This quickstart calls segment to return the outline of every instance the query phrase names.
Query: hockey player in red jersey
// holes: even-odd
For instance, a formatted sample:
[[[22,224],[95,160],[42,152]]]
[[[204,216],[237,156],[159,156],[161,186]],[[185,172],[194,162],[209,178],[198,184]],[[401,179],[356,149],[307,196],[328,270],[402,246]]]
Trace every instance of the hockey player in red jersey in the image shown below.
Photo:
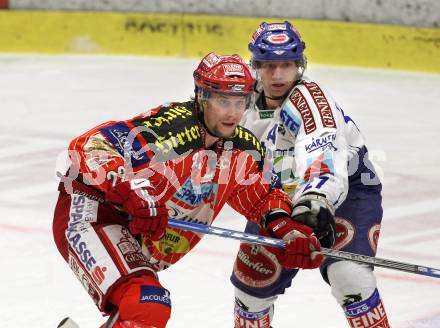
[[[307,65],[304,53],[305,45],[299,34],[289,22],[270,24],[262,23],[253,34],[249,47],[252,54],[251,63],[258,80],[255,107],[244,114],[241,124],[252,131],[264,146],[269,160],[273,163],[274,183],[288,192],[293,202],[293,219],[312,227],[322,246],[371,256],[375,255],[382,217],[381,196],[381,184],[368,157],[363,137],[353,120],[345,113],[328,92],[315,82],[302,76]],[[299,270],[283,268],[268,248],[241,244],[230,281],[236,286],[235,328],[248,327],[269,328],[277,296],[284,293]],[[342,308],[351,328],[389,328],[388,320],[378,290],[372,267],[351,262],[326,259],[320,267],[323,279],[329,284],[333,295]],[[246,232],[256,232],[261,228],[248,221]],[[248,263],[258,263],[265,268],[264,274]]]
[[[165,327],[171,313],[170,292],[160,284],[157,273],[175,263],[187,254],[202,239],[200,234],[167,227],[168,217],[210,225],[226,203],[263,229],[264,234],[287,240],[287,248],[274,254],[285,268],[317,268],[323,260],[318,241],[309,227],[291,219],[291,201],[280,189],[274,188],[265,178],[264,152],[255,136],[238,124],[246,108],[251,105],[254,80],[249,69],[237,55],[220,56],[211,53],[204,57],[194,72],[195,99],[181,103],[171,103],[152,109],[129,120],[106,122],[77,137],[70,143],[69,154],[72,164],[59,186],[60,192],[54,215],[53,229],[55,242],[60,252],[103,314],[119,313],[114,327]]]

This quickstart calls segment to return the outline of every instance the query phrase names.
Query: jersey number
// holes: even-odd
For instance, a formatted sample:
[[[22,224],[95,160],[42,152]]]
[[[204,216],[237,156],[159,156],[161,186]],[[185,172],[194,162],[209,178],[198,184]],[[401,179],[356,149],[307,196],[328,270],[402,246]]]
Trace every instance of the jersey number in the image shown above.
[[[316,189],[320,189],[329,178],[328,176],[319,176],[318,178],[320,179],[318,183],[317,183],[315,187]],[[313,186],[314,181],[312,181],[308,183],[304,189],[303,192],[307,191],[307,190],[312,188]]]

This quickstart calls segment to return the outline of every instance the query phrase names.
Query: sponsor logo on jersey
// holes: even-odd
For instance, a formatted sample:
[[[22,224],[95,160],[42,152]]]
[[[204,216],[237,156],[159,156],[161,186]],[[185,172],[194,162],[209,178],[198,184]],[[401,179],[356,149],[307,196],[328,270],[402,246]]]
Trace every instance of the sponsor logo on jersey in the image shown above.
[[[205,220],[202,220],[204,221],[192,217],[188,215],[183,211],[180,209],[173,206],[166,207],[169,209],[169,216],[173,218],[188,222],[189,222],[206,225],[209,223]]]
[[[167,109],[163,111],[160,111],[160,115],[151,116],[141,121],[143,125],[148,128],[158,128],[162,127],[166,123],[167,127],[171,127],[175,120],[180,119],[185,119],[189,117],[193,116],[192,111],[185,107],[180,105],[176,105]]]
[[[67,235],[68,241],[71,247],[75,250],[79,257],[81,261],[90,272],[93,267],[97,263],[91,252],[88,248],[87,243],[81,240],[81,234],[72,232],[72,231],[67,230]]]
[[[170,295],[169,291],[165,289],[162,287],[147,285],[141,285],[140,292],[140,303],[159,303],[164,305],[168,307],[171,307],[171,302]]]
[[[311,83],[304,82],[304,84],[312,96],[312,98],[319,111],[323,126],[329,128],[336,128],[336,124],[335,120],[333,116],[331,107],[324,94],[320,87],[315,83],[311,82]]]
[[[155,247],[159,250],[161,254],[165,255],[176,254],[185,254],[189,252],[190,248],[190,244],[188,239],[177,232],[171,229],[166,228],[165,236],[161,240],[152,242]]]
[[[149,266],[147,263],[147,258],[142,252],[141,248],[138,242],[136,241],[125,227],[121,227],[121,233],[122,237],[120,239],[116,244],[116,245],[125,261],[128,267],[132,270],[136,268]]]
[[[260,119],[270,119],[274,117],[274,111],[268,110],[263,110],[258,112],[259,114]]]
[[[176,104],[168,108],[164,107],[159,109],[157,113],[153,116],[145,118],[138,118],[132,121],[144,138],[148,144],[149,148],[153,151],[157,161],[163,161],[175,159],[175,158],[198,149],[203,146],[201,138],[201,130],[195,118],[188,120],[187,117],[193,117],[193,112],[183,104]]]
[[[95,171],[107,163],[115,157],[122,157],[122,155],[114,148],[112,143],[108,141],[104,135],[101,132],[94,134],[88,138],[84,146],[84,152],[86,156],[86,160],[85,161],[87,166],[91,171]]]
[[[266,151],[266,157],[269,159],[277,160],[277,161],[281,160],[285,157],[294,157],[295,155],[294,150],[296,149],[293,147],[291,147],[287,149],[273,149],[275,150],[268,148]]]
[[[294,135],[297,135],[298,132],[301,124],[300,119],[293,114],[288,107],[283,107],[280,112],[280,118],[283,123],[289,130],[293,132]]]
[[[212,196],[216,194],[218,187],[216,184],[211,183],[207,183],[201,184],[197,186],[194,186],[190,178],[177,190],[177,191],[174,195],[175,198],[191,206],[195,206],[201,203],[204,199],[208,199]]]
[[[299,112],[302,118],[304,129],[306,134],[310,134],[311,132],[315,131],[317,127],[313,115],[312,111],[306,99],[302,93],[296,88],[290,98],[293,104]]]
[[[279,124],[275,124],[269,131],[267,134],[266,139],[267,143],[268,142],[270,141],[274,146],[276,144],[278,125]]]
[[[84,221],[89,223],[93,223],[97,222],[97,216],[99,203],[97,201],[86,198],[85,206],[84,211]]]
[[[305,145],[305,149],[307,153],[310,153],[315,151],[319,149],[323,151],[327,149],[329,149],[335,151],[338,149],[333,145],[333,143],[336,139],[336,134],[334,133],[330,133],[323,136],[315,138],[313,136],[311,142]]]
[[[96,266],[92,271],[91,274],[92,278],[93,278],[97,285],[101,285],[101,284],[105,279],[105,273],[107,270],[107,268],[105,267]]]
[[[91,297],[95,303],[99,306],[101,305],[103,295],[99,288],[94,284],[93,279],[89,275],[83,268],[77,259],[75,254],[69,251],[69,265],[72,271],[73,271],[84,288]]]
[[[99,202],[94,199],[90,199],[89,197],[75,191],[75,193],[70,197],[72,198],[71,203],[69,215],[70,215],[70,226],[69,224],[71,230],[77,230],[77,231],[86,229],[91,225],[89,224],[97,221],[97,217]]]
[[[109,142],[113,144],[119,153],[125,158],[129,158],[133,167],[139,166],[139,165],[147,163],[149,159],[145,152],[142,148],[141,144],[137,138],[137,133],[135,130],[131,130],[126,124],[122,122],[117,123],[112,125],[104,128],[101,128],[100,131],[106,138]]]
[[[325,152],[316,157],[307,159],[307,168],[304,174],[303,180],[308,181],[316,177],[326,174],[330,174],[334,175],[335,170],[334,169],[334,164],[332,156],[330,152]]]
[[[260,154],[262,156],[264,156],[264,151],[259,141],[255,136],[254,134],[240,126],[238,126],[235,130],[233,136],[230,138],[237,138],[245,141],[251,144],[252,144],[253,148],[257,150]]]
[[[266,151],[266,158],[270,159],[277,162],[284,159],[286,157],[291,157],[291,158],[295,157],[295,147],[290,147],[287,149],[273,149],[267,148]],[[272,163],[270,164],[274,164],[276,163]]]
[[[174,150],[178,151],[177,150],[183,146],[188,150],[186,146],[195,140],[201,138],[200,126],[196,125],[185,127],[180,131],[168,131],[167,135],[158,136],[158,137],[154,144],[157,151],[158,150],[166,156]],[[184,153],[176,152],[180,155]]]
[[[285,182],[283,182],[282,186],[282,190],[286,193],[291,195],[296,191],[300,184],[299,179],[295,178],[293,181]]]
[[[90,226],[90,222],[96,221],[96,217],[98,202],[89,199],[82,195],[74,194],[72,196],[70,211],[69,214],[70,218],[68,227],[66,231],[66,236],[70,246],[77,254],[79,258],[86,268],[89,272],[97,262],[90,251],[86,242],[82,240],[82,233],[85,233]]]

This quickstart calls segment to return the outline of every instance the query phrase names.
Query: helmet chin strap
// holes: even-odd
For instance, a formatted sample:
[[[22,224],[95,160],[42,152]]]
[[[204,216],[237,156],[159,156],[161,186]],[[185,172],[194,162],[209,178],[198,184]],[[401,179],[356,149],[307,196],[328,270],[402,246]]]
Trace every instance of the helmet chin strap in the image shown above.
[[[276,97],[272,97],[268,96],[265,94],[265,98],[273,100],[281,100],[285,99],[290,91],[289,89],[289,92],[288,92],[281,96]]]
[[[291,90],[291,88],[289,88],[286,93],[281,96],[276,96],[272,97],[265,94],[267,93],[264,93],[264,97],[267,99],[278,101],[286,99],[289,94]]]

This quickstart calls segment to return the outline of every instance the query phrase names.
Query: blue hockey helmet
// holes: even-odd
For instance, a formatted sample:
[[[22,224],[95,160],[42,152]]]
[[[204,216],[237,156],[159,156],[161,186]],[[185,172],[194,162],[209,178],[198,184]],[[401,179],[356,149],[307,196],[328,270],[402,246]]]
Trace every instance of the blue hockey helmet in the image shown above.
[[[287,20],[283,23],[270,23],[263,22],[252,35],[252,39],[248,46],[249,49],[252,53],[252,62],[263,61],[304,61],[304,54],[305,44],[302,40],[300,35],[292,25]]]

